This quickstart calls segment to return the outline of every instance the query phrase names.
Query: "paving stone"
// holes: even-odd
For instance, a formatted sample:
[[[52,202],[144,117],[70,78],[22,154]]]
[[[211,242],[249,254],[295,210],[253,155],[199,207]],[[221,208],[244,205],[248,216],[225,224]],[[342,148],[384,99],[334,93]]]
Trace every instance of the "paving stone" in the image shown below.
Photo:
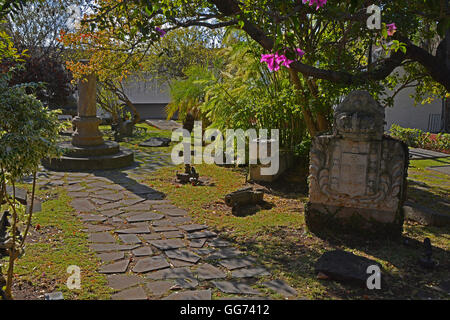
[[[196,232],[188,234],[187,237],[189,239],[193,239],[206,238],[213,237],[217,236],[217,234],[213,232],[209,231],[203,231],[199,232]]]
[[[146,285],[148,289],[149,289],[153,296],[159,297],[165,294],[170,291],[170,289],[174,286],[174,282],[172,281],[165,281],[161,280],[161,281],[148,282]]]
[[[99,270],[100,273],[122,273],[126,272],[128,266],[130,262],[129,259],[125,259],[125,260],[118,261],[111,264],[106,265],[101,267]]]
[[[123,208],[127,211],[149,211],[151,207],[151,205],[145,201],[126,207]]]
[[[123,211],[116,209],[112,209],[110,210],[106,210],[101,212],[102,215],[109,217],[113,217],[118,215],[122,213]]]
[[[179,238],[183,238],[184,236],[184,234],[178,231],[172,231],[170,232],[162,232],[162,235],[167,239]]]
[[[204,264],[202,265],[196,269],[196,274],[197,272],[198,279],[203,280],[218,279],[227,277],[225,273],[219,269],[209,264]]]
[[[103,205],[110,202],[111,201],[101,199],[91,198],[90,197],[90,201],[96,205],[99,206]]]
[[[192,250],[198,254],[203,255],[203,256],[206,255],[216,252],[216,249],[210,248],[202,248],[198,249]]]
[[[192,263],[185,261],[174,259],[169,259],[169,263],[175,268],[184,267],[189,267],[194,265],[194,263]]]
[[[95,206],[90,202],[86,199],[78,199],[78,198],[71,201],[71,206],[78,212],[90,212],[95,210]]]
[[[221,260],[220,259],[219,264],[228,269],[231,270],[247,267],[252,266],[256,261],[257,260],[251,257],[243,257],[241,258],[234,258]]]
[[[127,218],[130,217],[143,214],[145,212],[143,211],[126,211],[126,212],[122,214],[122,216]]]
[[[219,239],[215,239],[208,242],[209,244],[210,245],[214,247],[227,247],[231,246],[231,243],[227,241]]]
[[[261,294],[260,292],[254,289],[248,285],[244,283],[240,283],[231,281],[213,281],[212,283],[220,290],[225,293],[238,294],[250,294],[257,295]]]
[[[119,260],[124,258],[124,253],[122,252],[107,252],[109,253],[104,253],[98,254],[98,256],[102,261],[103,262],[109,262]]]
[[[161,255],[157,256],[142,259],[138,261],[137,262],[133,269],[133,272],[142,273],[167,268],[171,267],[170,266],[166,259]]]
[[[193,220],[189,217],[169,217],[171,216],[167,217],[172,221],[173,224],[178,225],[182,225],[190,222]]]
[[[196,264],[201,258],[200,256],[190,251],[186,250],[169,250],[165,251],[165,253],[169,258],[174,259],[185,261]]]
[[[206,239],[204,238],[202,239],[194,239],[190,241],[190,247],[195,248],[202,248],[206,242]]]
[[[86,225],[84,230],[91,233],[96,232],[108,231],[114,229],[114,227],[102,224],[88,224]]]
[[[174,286],[171,288],[174,289],[195,289],[199,284],[198,280],[187,278],[185,279],[177,279],[173,280],[174,282]]]
[[[133,250],[132,252],[135,256],[139,257],[142,256],[151,256],[153,253],[152,249],[149,247],[145,246]]]
[[[196,291],[188,291],[172,293],[172,294],[162,300],[211,300],[211,290],[198,290]]]
[[[167,216],[176,217],[182,217],[187,215],[187,211],[177,208],[161,208],[157,210]]]
[[[110,233],[106,232],[101,232],[103,233],[93,233],[89,235],[89,242],[100,243],[115,243],[116,241],[116,240]]]
[[[243,278],[256,277],[267,276],[271,274],[264,268],[260,267],[252,267],[254,268],[249,268],[239,269],[232,272],[232,277],[235,278]]]
[[[104,188],[112,190],[121,191],[125,190],[125,188],[117,184],[107,184],[109,185],[104,185]]]
[[[117,226],[117,224],[123,224],[125,221],[121,218],[118,216],[116,216],[109,219],[109,221],[112,221],[110,222]]]
[[[119,237],[124,243],[129,244],[136,244],[141,243],[141,240],[134,234],[120,234]]]
[[[243,253],[242,252],[234,248],[220,248],[222,249],[218,249],[215,253],[208,257],[208,259],[226,259],[233,258],[238,256]]]
[[[165,240],[158,240],[150,241],[151,244],[157,248],[161,250],[169,250],[181,248],[186,246],[184,242],[182,240],[176,239],[169,239]]]
[[[161,239],[161,235],[156,233],[151,233],[153,234],[144,234],[140,235],[141,239],[146,240],[144,241],[149,241]]]
[[[174,227],[174,223],[170,220],[166,219],[161,219],[163,220],[159,220],[152,222],[152,225],[155,227]]]
[[[116,230],[115,233],[122,234],[144,234],[151,233],[149,227],[131,227],[133,228],[122,229]]]
[[[141,198],[134,198],[132,199],[127,199],[121,200],[118,204],[122,205],[120,206],[128,207],[141,202],[145,200]]]
[[[107,278],[108,284],[110,287],[116,290],[122,290],[136,285],[143,282],[143,280],[141,277],[134,275],[109,275]]]
[[[113,209],[115,209],[121,206],[120,203],[116,202],[111,202],[113,203],[110,203],[103,205],[99,208],[99,211],[104,212],[102,211],[107,211]]]
[[[140,143],[139,142],[139,146],[146,147],[167,147],[170,145],[171,139],[163,137],[152,137],[148,139]]]
[[[83,199],[87,198],[89,194],[86,192],[69,192],[67,193],[69,197],[74,198],[83,198]]]
[[[144,290],[140,287],[135,287],[137,288],[130,288],[115,294],[111,296],[112,300],[147,300],[147,295]]]
[[[83,221],[88,222],[103,222],[107,220],[107,217],[102,216],[97,214],[84,214],[80,215],[80,217]]]
[[[165,216],[155,213],[151,212],[148,212],[137,215],[134,215],[130,217],[129,216],[126,220],[131,223],[132,222],[149,221],[162,219]]]
[[[174,268],[172,269],[167,269],[161,270],[147,274],[146,278],[154,280],[176,279],[194,279],[194,276],[191,270],[187,268]]]
[[[279,280],[274,280],[266,282],[263,283],[263,285],[269,288],[286,297],[297,296],[297,291],[282,280],[277,279]]]
[[[81,191],[85,189],[85,187],[78,185],[71,185],[65,189],[70,192],[77,192]]]
[[[90,195],[94,198],[97,198],[110,201],[116,201],[121,200],[123,199],[123,195],[118,193],[114,193],[104,194],[95,193],[94,195]]]
[[[179,231],[179,229],[177,227],[173,226],[163,226],[159,227],[155,227],[152,229],[156,232],[166,232],[175,231]]]
[[[92,244],[91,246],[90,244],[90,249],[97,252],[101,252],[118,251],[123,251],[132,250],[140,246],[136,245],[129,245],[109,244]]]
[[[187,232],[192,232],[199,231],[209,228],[205,225],[195,224],[191,224],[187,225],[184,225],[177,227]]]

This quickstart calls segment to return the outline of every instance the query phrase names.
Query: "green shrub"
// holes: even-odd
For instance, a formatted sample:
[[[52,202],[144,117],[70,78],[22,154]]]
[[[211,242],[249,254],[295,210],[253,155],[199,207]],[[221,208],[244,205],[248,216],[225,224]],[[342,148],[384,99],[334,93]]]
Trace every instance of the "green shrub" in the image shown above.
[[[390,132],[391,136],[400,140],[404,142],[411,147],[416,147],[433,150],[440,151],[450,151],[450,134],[441,133],[434,135],[428,132],[424,132],[419,129],[404,128],[398,125],[394,124],[391,127]]]

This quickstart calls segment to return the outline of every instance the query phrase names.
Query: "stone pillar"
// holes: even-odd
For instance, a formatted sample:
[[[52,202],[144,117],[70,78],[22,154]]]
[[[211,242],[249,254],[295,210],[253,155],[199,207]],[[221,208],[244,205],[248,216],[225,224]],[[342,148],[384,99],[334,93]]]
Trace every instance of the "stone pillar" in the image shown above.
[[[365,236],[373,234],[383,237],[396,237],[401,235],[404,217],[403,204],[406,197],[406,180],[408,164],[408,148],[403,142],[384,135],[384,108],[365,91],[354,91],[336,108],[334,115],[333,134],[316,136],[313,140],[310,153],[309,202],[305,209],[305,219],[309,229],[315,233],[326,232],[360,233]]]
[[[98,127],[101,121],[101,119],[97,117],[96,100],[96,78],[95,74],[89,74],[85,79],[81,79],[78,84],[78,115],[73,120],[73,124],[75,125],[76,129],[72,136],[72,143],[74,146],[81,147],[98,146],[104,143],[101,132]],[[79,62],[87,64],[87,60],[82,60]]]

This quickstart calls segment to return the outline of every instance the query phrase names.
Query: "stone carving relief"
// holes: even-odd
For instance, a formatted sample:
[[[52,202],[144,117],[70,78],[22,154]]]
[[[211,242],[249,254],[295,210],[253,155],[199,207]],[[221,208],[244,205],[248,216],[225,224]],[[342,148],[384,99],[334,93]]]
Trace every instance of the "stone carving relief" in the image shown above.
[[[310,174],[309,178],[310,194],[310,202],[330,205],[385,210],[391,211],[397,209],[401,196],[404,180],[406,155],[401,142],[383,135],[384,109],[365,91],[355,91],[348,96],[335,112],[335,123],[333,135],[323,135],[314,138],[310,154]]]

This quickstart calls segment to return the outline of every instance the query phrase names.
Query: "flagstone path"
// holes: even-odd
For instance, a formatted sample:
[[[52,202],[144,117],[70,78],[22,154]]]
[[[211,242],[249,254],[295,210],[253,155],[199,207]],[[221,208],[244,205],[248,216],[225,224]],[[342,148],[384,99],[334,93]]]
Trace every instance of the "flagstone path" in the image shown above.
[[[89,235],[89,245],[103,263],[97,271],[107,275],[108,285],[115,290],[112,299],[181,299],[208,300],[216,290],[222,292],[222,297],[237,299],[268,299],[259,289],[265,286],[285,297],[297,297],[297,292],[282,280],[272,279],[270,272],[256,262],[254,258],[244,255],[239,249],[223,239],[206,225],[197,224],[193,222],[187,211],[176,207],[166,200],[164,194],[141,183],[144,175],[151,175],[154,170],[169,164],[167,156],[156,151],[149,153],[139,152],[135,155],[139,165],[125,170],[97,171],[91,173],[59,172],[44,171],[38,174],[40,187],[64,186],[72,200],[71,204],[85,225],[85,230]]]

